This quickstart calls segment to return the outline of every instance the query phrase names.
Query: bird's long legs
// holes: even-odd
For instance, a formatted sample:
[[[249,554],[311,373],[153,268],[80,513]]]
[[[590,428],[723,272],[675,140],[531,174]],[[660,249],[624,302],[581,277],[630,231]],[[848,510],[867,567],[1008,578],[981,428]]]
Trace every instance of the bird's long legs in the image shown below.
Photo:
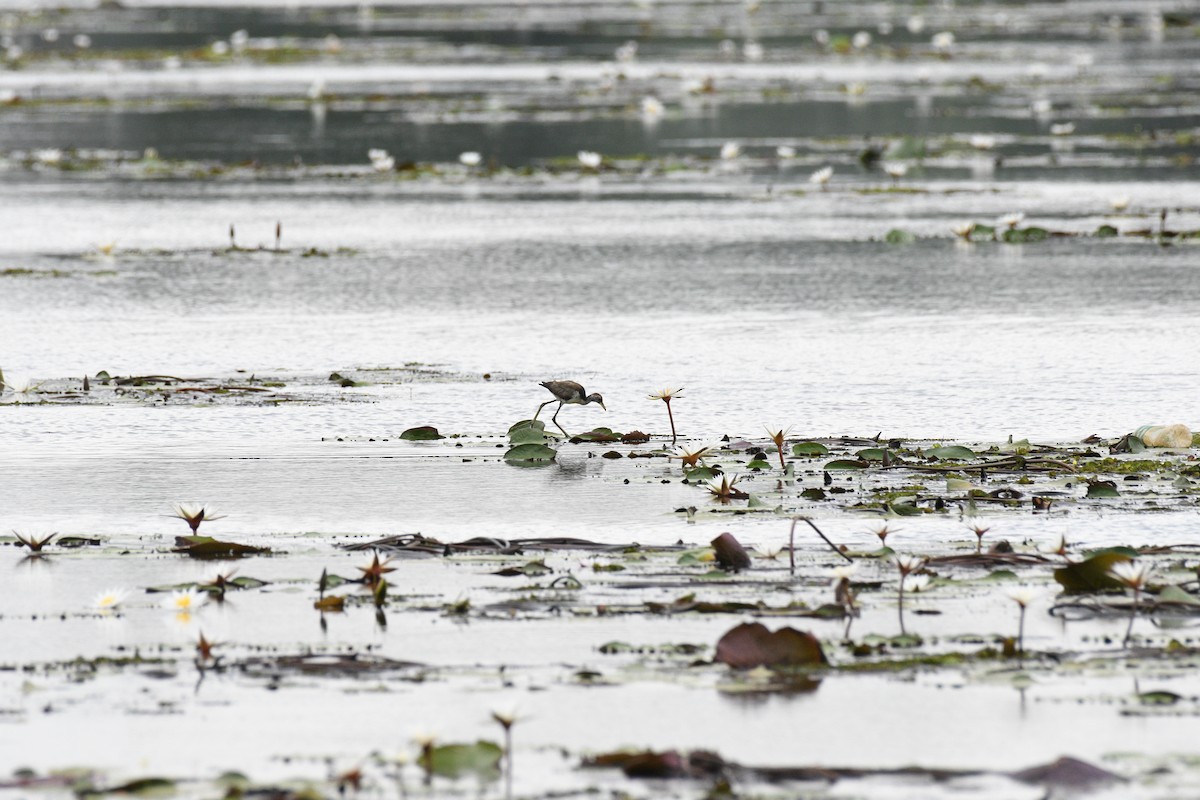
[[[552,421],[559,429],[569,440],[570,434],[567,433],[557,421],[557,415],[561,410],[564,404],[561,400],[559,406],[552,418]]]
[[[551,400],[547,401],[540,405],[538,409],[533,418],[533,420],[537,420],[540,413],[543,408],[547,405],[551,403],[556,402],[556,398],[552,398]],[[560,407],[561,409],[561,402]]]

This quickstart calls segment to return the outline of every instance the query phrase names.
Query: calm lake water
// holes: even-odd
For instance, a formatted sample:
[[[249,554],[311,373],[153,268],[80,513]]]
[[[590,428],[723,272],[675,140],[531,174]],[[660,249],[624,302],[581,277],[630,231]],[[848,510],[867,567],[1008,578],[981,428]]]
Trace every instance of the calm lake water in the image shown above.
[[[670,433],[657,389],[686,387],[671,408],[690,444],[765,435],[943,438],[974,443],[1115,438],[1149,422],[1200,425],[1200,242],[1156,234],[1200,231],[1200,39],[1195,3],[732,3],[435,3],[418,6],[227,4],[4,10],[0,23],[0,370],[50,387],[99,373],[281,383],[288,402],[133,401],[5,394],[0,405],[0,528],[102,537],[100,549],[26,562],[15,547],[0,554],[0,768],[86,766],[123,779],[159,773],[207,780],[236,767],[260,780],[321,779],[432,729],[442,741],[497,737],[487,709],[517,699],[529,721],[518,726],[519,795],[602,787],[662,797],[636,784],[574,772],[579,753],[623,746],[709,748],[745,763],[1020,768],[1071,754],[1144,776],[1149,758],[1188,753],[1194,706],[1172,717],[1122,717],[1122,708],[1151,682],[1189,698],[1200,694],[1195,672],[1173,667],[1138,685],[1117,666],[1075,675],[1044,667],[1029,689],[1015,668],[828,677],[813,695],[729,694],[717,690],[725,674],[599,655],[607,641],[713,643],[738,615],[447,618],[442,607],[468,598],[475,610],[513,599],[492,561],[404,560],[397,581],[406,606],[381,627],[364,605],[317,628],[314,581],[322,570],[353,577],[366,559],[333,547],[351,539],[419,531],[439,538],[577,536],[613,543],[704,543],[726,529],[768,551],[782,546],[787,522],[773,515],[711,516],[690,527],[675,510],[699,502],[673,462],[591,459],[588,447],[564,445],[555,467],[523,471],[501,463],[506,430],[548,398],[538,381],[569,377],[604,395],[607,406],[566,407],[558,418],[567,428]],[[179,621],[142,590],[211,577],[209,566],[166,552],[184,523],[167,517],[174,501],[209,500],[230,515],[203,532],[268,545],[287,555],[241,561],[239,572],[273,582]],[[190,653],[201,630],[239,656],[352,648],[430,664],[426,681],[289,677],[280,688],[239,675],[210,675],[198,691]],[[995,516],[1002,535],[1028,551],[1062,536],[1086,545],[1192,541],[1195,509],[1151,514],[1086,504],[1057,516]],[[1011,635],[1016,609],[981,582],[934,593],[918,626],[940,648],[960,637]],[[1112,653],[1124,617],[1067,623],[1047,615],[1048,599],[1030,615],[1028,636],[1059,658]],[[830,553],[803,543],[803,584],[736,595],[745,602],[827,602]],[[553,554],[552,569],[585,577],[597,603],[672,601],[695,587],[627,591],[599,582],[585,556]],[[958,518],[905,519],[903,547],[960,550],[975,544]],[[75,680],[55,664],[136,649],[165,663]],[[876,519],[832,504],[816,513],[833,538],[867,550]],[[969,222],[1005,229],[1009,213],[1051,235],[1027,244],[960,240],[953,228]],[[950,784],[945,796],[1040,797],[1043,791],[994,776]],[[825,796],[918,797],[891,777],[832,788]],[[103,618],[87,610],[93,594],[111,584],[136,590],[124,615]],[[894,634],[895,607],[878,592],[856,632]],[[1157,787],[1141,780],[1135,796],[1186,796],[1200,784],[1192,767]],[[396,439],[419,424],[464,437],[421,446]],[[792,620],[834,644],[843,622]],[[574,674],[598,667],[615,685],[582,689]],[[885,559],[864,566],[864,580],[894,581]],[[464,796],[502,796],[463,782],[439,789]],[[600,170],[581,167],[578,150],[602,154]],[[373,168],[372,148],[387,149],[396,164]],[[383,709],[389,734],[360,722]],[[824,165],[835,167],[827,187],[809,180]]]

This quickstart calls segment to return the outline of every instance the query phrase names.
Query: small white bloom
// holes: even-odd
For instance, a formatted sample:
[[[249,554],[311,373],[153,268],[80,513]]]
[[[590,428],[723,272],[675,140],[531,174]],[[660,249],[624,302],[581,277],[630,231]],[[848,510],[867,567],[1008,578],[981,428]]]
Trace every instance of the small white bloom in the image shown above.
[[[336,34],[330,33],[323,39],[323,49],[329,53],[339,53],[342,49],[342,43],[340,38]]]
[[[368,156],[375,170],[381,172],[389,172],[393,170],[395,166],[395,159],[385,149],[373,148],[368,151]]]
[[[642,99],[640,106],[642,115],[651,118],[661,116],[664,111],[664,107],[662,103],[657,97],[651,96],[647,96]]]
[[[969,143],[972,148],[980,150],[989,150],[994,148],[996,144],[996,140],[994,136],[983,134],[974,134],[969,138]]]
[[[1140,589],[1144,587],[1149,577],[1151,570],[1148,564],[1135,561],[1127,561],[1114,564],[1108,571],[1112,577],[1130,589]]]
[[[730,39],[723,39],[718,45],[718,52],[721,57],[727,59],[731,59],[736,55],[737,49],[736,43]]]
[[[931,40],[932,46],[941,51],[949,51],[954,45],[956,40],[954,33],[947,31],[943,31],[934,35]]]
[[[1131,198],[1127,195],[1120,195],[1110,198],[1109,203],[1113,210],[1119,212],[1125,211],[1130,206]]]
[[[482,154],[476,151],[467,151],[460,153],[458,159],[461,164],[468,167],[475,167],[482,163]]]
[[[824,186],[829,183],[832,177],[834,170],[832,166],[827,166],[813,172],[809,178],[809,182],[818,185]]]
[[[790,159],[795,158],[797,152],[795,148],[787,145],[781,145],[776,148],[776,154],[779,159]]]
[[[111,588],[98,593],[93,600],[92,604],[94,608],[101,610],[110,610],[115,608],[121,604],[131,593],[129,589],[125,588]]]
[[[1021,212],[1012,212],[1004,215],[1000,217],[999,222],[1011,229],[1015,228],[1018,225],[1025,219],[1025,214]]]
[[[602,157],[598,152],[582,150],[577,153],[577,159],[582,166],[587,169],[598,169],[602,163]]]
[[[34,159],[40,163],[48,165],[56,165],[62,162],[63,156],[62,150],[55,148],[36,149],[33,153]]]
[[[1031,109],[1034,114],[1038,116],[1044,116],[1050,113],[1053,109],[1053,103],[1048,99],[1042,98],[1034,101],[1031,105]]]
[[[864,49],[870,45],[872,41],[872,37],[870,33],[866,31],[858,31],[853,35],[851,43],[854,48],[859,50]]]
[[[892,23],[886,20],[877,24],[877,32],[882,36],[887,36],[893,33],[894,27]]]
[[[754,41],[747,41],[743,47],[743,54],[746,60],[752,62],[759,62],[763,60],[765,53],[763,46],[759,43]]]
[[[635,60],[638,52],[638,46],[637,41],[629,40],[617,48],[614,53],[614,57],[617,62],[624,63],[628,63]]]
[[[323,78],[317,77],[312,83],[307,91],[307,97],[311,100],[318,100],[322,98],[326,95],[326,83]]]
[[[832,582],[835,587],[840,581],[852,578],[857,573],[857,563],[852,563],[837,567],[832,570]]]
[[[953,226],[952,229],[956,236],[966,239],[974,232],[976,225],[974,222],[962,222]]]
[[[1051,134],[1057,136],[1064,136],[1072,134],[1075,132],[1075,127],[1074,123],[1067,122],[1067,123],[1052,124],[1049,129]]]
[[[52,27],[46,29],[41,32],[41,37],[44,41],[52,43],[57,41],[60,35],[58,30]]]
[[[87,49],[91,47],[92,42],[91,37],[85,34],[78,34],[73,37],[72,42],[75,47],[79,49]]]
[[[818,29],[813,33],[813,38],[816,43],[822,46],[827,46],[830,42],[831,37],[828,31],[824,29]]]
[[[919,593],[926,591],[929,587],[931,579],[928,575],[909,575],[904,578],[904,588],[906,592]]]
[[[908,18],[906,22],[906,27],[910,34],[918,35],[924,31],[925,27],[925,21],[923,17],[919,15],[913,15]]]
[[[169,610],[184,613],[193,611],[204,605],[208,599],[208,594],[194,589],[174,591],[162,601],[162,608]]]
[[[1021,587],[1008,588],[1005,592],[1006,596],[1013,600],[1022,608],[1026,608],[1041,594],[1032,587]]]
[[[211,45],[211,51],[214,55],[221,56],[228,54],[229,50],[229,44],[222,40],[218,40]]]
[[[727,161],[737,159],[741,154],[741,147],[737,142],[729,141],[724,144],[720,151],[720,158]]]
[[[926,564],[926,559],[920,556],[908,555],[901,555],[894,558],[894,562],[901,572],[906,575],[921,569]]]
[[[867,84],[863,82],[855,82],[847,84],[846,83],[845,90],[848,95],[856,97],[864,95],[867,90]]]
[[[882,166],[883,170],[892,178],[896,179],[906,176],[908,169],[908,165],[900,162],[885,162]]]
[[[230,44],[235,50],[239,51],[244,50],[249,41],[249,32],[243,29],[235,31],[230,37]]]

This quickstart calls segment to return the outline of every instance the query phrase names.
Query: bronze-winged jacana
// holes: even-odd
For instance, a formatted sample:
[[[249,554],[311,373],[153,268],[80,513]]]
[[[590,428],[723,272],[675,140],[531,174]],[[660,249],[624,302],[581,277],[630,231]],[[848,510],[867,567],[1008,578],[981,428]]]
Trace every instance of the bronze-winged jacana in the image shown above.
[[[547,405],[557,400],[559,404],[551,421],[569,438],[570,436],[557,421],[557,415],[565,404],[573,404],[584,405],[595,402],[607,411],[602,396],[598,393],[587,394],[583,386],[576,382],[567,380],[545,381],[539,384],[551,392],[554,398],[540,405],[533,419],[536,420],[542,409]]]

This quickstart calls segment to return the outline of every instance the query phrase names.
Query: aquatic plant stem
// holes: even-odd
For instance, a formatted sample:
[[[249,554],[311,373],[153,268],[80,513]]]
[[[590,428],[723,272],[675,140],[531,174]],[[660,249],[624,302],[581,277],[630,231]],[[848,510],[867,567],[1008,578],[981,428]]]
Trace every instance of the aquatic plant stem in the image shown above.
[[[820,530],[809,517],[800,516],[795,519],[805,521],[832,550],[850,563],[854,563],[853,559],[844,552],[829,539]]]
[[[670,398],[668,397],[664,399],[668,413],[672,434],[672,446],[675,446],[677,439],[676,428],[673,419],[673,414],[671,410]]]
[[[1123,640],[1123,648],[1128,648],[1132,634],[1132,628],[1137,615],[1140,595],[1140,589],[1136,584],[1133,588],[1133,603],[1131,608],[1130,617],[1125,636]]]
[[[506,782],[506,800],[512,800],[513,794],[513,750],[511,725],[504,726],[505,742]]]
[[[789,536],[789,558],[790,574],[794,576],[795,572],[795,560],[794,539],[794,535],[797,519],[793,519],[790,529]]]
[[[906,632],[904,620],[904,581],[906,576],[902,573],[899,585],[898,594],[898,609],[899,623],[901,636],[906,636]]]
[[[1026,608],[1025,604],[1019,604],[1019,623],[1017,645],[1018,658],[1023,658],[1024,654],[1023,639],[1024,626],[1025,622]]]

